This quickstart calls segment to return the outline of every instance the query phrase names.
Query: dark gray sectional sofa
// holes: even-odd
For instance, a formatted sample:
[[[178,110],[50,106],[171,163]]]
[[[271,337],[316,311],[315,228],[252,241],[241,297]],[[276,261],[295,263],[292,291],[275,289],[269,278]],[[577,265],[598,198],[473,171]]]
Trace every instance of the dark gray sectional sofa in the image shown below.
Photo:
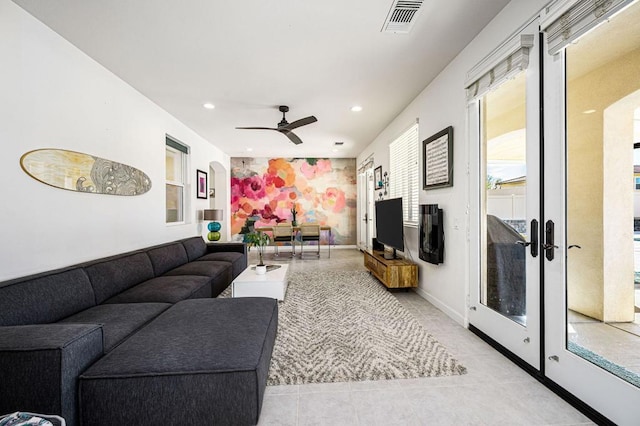
[[[207,244],[198,236],[52,271],[0,283],[0,414],[21,411],[61,415],[69,425],[160,424],[207,424],[255,424],[258,420],[277,327],[277,301],[265,298],[215,299],[247,266],[247,248],[243,243]]]

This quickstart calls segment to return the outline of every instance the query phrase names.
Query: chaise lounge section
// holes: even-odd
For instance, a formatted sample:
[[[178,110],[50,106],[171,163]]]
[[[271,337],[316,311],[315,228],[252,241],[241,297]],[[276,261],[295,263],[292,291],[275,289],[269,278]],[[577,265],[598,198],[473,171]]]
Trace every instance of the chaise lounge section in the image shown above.
[[[88,368],[80,377],[80,416],[82,425],[105,426],[139,423],[137,417],[144,417],[144,424],[154,425],[189,424],[242,425],[256,424],[258,420],[277,328],[277,303],[275,299],[257,298],[236,299],[193,299],[177,303],[140,331]]]
[[[69,267],[0,283],[0,376],[4,379],[0,394],[0,413],[23,411],[60,415],[71,425],[78,424],[82,412],[82,424],[99,424],[100,410],[113,411],[140,424],[139,404],[132,407],[133,413],[122,409],[90,384],[100,383],[103,388],[115,390],[118,383],[129,383],[122,392],[129,393],[138,386],[143,390],[145,381],[126,382],[120,379],[131,374],[130,367],[135,360],[147,360],[150,364],[138,365],[145,373],[183,381],[179,388],[164,389],[164,379],[150,379],[156,393],[171,392],[172,398],[164,403],[164,408],[181,416],[188,409],[178,403],[204,387],[209,395],[213,386],[225,385],[217,393],[233,395],[234,403],[244,399],[253,400],[254,405],[228,405],[219,400],[215,410],[187,405],[197,413],[213,416],[222,424],[227,419],[241,419],[240,424],[257,423],[265,381],[257,378],[266,374],[261,365],[269,363],[277,326],[277,303],[271,299],[215,299],[247,265],[246,245],[239,243],[207,244],[198,236]],[[250,389],[245,386],[250,363],[243,362],[247,348],[261,355],[253,366],[254,387]],[[218,364],[224,359],[236,359],[236,364]],[[263,315],[249,314],[254,309],[262,310]],[[79,380],[84,391],[78,395]],[[157,366],[170,369],[158,372]],[[245,333],[247,328],[259,333]]]

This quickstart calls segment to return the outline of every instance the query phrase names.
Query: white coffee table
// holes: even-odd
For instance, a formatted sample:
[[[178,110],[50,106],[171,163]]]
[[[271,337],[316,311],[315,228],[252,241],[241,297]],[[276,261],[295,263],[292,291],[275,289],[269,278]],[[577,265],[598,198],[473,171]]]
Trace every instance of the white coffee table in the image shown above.
[[[287,284],[288,264],[280,264],[280,268],[269,271],[262,275],[256,274],[255,265],[251,265],[237,277],[231,284],[232,290],[232,297],[267,297],[274,298],[281,301],[284,300],[287,288]]]

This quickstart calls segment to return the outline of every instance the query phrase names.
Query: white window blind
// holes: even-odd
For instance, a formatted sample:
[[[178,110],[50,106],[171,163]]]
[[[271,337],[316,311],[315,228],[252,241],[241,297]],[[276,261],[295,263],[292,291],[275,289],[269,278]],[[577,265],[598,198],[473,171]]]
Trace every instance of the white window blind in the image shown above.
[[[418,223],[419,187],[419,167],[418,163],[419,159],[418,142],[418,124],[416,123],[396,139],[389,145],[390,151],[390,166],[389,185],[390,197],[393,198],[401,197],[403,202],[403,217],[405,226],[413,226],[417,227]]]
[[[492,89],[497,87],[505,81],[528,67],[529,61],[529,51],[534,43],[535,34],[524,34],[520,33],[505,42],[474,67],[467,75],[467,80],[465,85],[467,96],[467,100],[471,101],[482,96]]]
[[[547,34],[548,48],[550,54],[554,55],[571,43],[601,23],[609,19],[610,17],[635,1],[635,0],[575,0],[571,1],[557,1],[551,4],[545,9],[541,24],[542,28]]]

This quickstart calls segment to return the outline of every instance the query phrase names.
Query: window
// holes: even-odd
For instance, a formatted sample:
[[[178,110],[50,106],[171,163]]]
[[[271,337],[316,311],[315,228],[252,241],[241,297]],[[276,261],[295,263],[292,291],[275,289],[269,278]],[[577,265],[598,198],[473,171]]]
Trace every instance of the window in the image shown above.
[[[184,221],[184,210],[186,174],[186,167],[188,151],[187,147],[167,137],[166,140],[166,223],[175,223]]]
[[[419,167],[418,163],[419,159],[418,142],[418,124],[416,123],[396,139],[389,145],[390,151],[390,174],[389,178],[390,196],[392,198],[401,197],[403,201],[403,217],[405,226],[410,226],[417,227],[418,223],[419,189]]]
[[[635,188],[636,190],[640,190],[640,177],[635,177]]]

